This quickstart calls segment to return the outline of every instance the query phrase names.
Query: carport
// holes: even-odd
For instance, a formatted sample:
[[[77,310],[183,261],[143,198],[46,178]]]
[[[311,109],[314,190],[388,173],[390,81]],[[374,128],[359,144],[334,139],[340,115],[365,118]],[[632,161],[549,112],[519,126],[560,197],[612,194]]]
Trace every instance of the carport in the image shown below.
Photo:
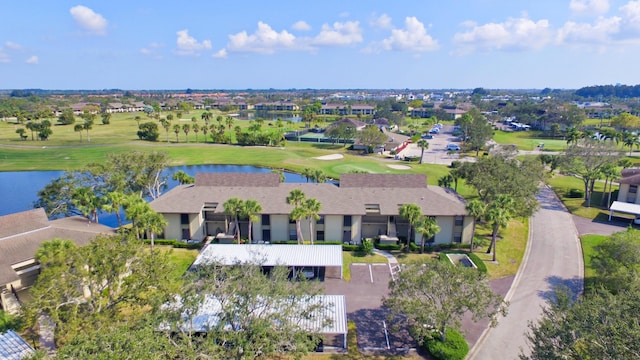
[[[333,268],[332,274],[339,271],[339,278],[342,278],[343,257],[342,256],[342,245],[322,245],[256,244],[210,244],[203,249],[194,262],[192,266],[215,263],[230,266],[245,263],[256,263],[264,267],[285,266],[295,268],[316,267]]]
[[[618,201],[614,201],[610,207],[609,221],[611,221],[614,212],[619,212],[623,213],[632,214],[636,216],[640,216],[640,204],[627,203]]]

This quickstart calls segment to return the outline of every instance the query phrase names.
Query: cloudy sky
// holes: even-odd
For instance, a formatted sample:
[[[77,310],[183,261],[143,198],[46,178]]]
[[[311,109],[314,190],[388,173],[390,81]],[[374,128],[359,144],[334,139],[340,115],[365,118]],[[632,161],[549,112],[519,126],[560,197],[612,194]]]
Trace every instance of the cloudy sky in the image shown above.
[[[376,0],[358,1],[333,0],[313,1],[200,1],[170,2],[153,0],[121,1],[20,0],[0,2],[0,88],[87,89],[159,89],[374,88],[577,88],[590,85],[619,83],[634,85],[640,83],[640,0],[454,0],[442,1],[408,0],[397,2]]]

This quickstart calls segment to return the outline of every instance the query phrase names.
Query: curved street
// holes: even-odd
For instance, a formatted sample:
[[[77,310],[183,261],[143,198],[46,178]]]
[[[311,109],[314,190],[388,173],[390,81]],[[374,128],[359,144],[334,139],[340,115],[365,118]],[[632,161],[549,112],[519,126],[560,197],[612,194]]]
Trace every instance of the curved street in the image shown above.
[[[500,319],[497,327],[487,329],[471,350],[467,359],[517,359],[521,349],[528,349],[525,334],[528,330],[528,322],[537,320],[542,315],[542,308],[553,295],[554,288],[565,285],[576,295],[583,290],[583,263],[582,250],[573,218],[550,188],[543,186],[538,195],[540,207],[531,219],[529,239],[522,266],[506,296],[510,303],[508,316]]]

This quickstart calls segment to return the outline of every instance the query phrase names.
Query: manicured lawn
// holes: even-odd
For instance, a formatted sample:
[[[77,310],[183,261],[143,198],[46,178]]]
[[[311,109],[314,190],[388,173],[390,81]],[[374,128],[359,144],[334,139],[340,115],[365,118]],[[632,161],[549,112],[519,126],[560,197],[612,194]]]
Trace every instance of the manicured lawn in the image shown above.
[[[374,255],[361,256],[359,253],[352,251],[343,251],[343,279],[346,281],[350,281],[350,265],[353,263],[387,263],[387,259],[383,256],[374,254]]]
[[[572,189],[577,189],[584,192],[584,184],[581,179],[573,176],[560,175],[556,174],[551,178],[547,180],[549,184],[560,198],[569,211],[573,214],[590,219],[594,219],[597,217],[608,216],[608,211],[600,207],[604,189],[604,182],[596,182],[591,201],[591,207],[587,207],[583,198],[569,198],[565,195]],[[612,193],[612,200],[616,200],[617,193]]]
[[[540,137],[540,132],[536,131],[508,131],[496,130],[493,139],[499,144],[515,144],[519,150],[535,150],[539,143],[544,143],[544,150],[549,151],[563,151],[566,147],[566,141],[559,139],[551,139]]]
[[[583,254],[584,266],[585,288],[590,288],[593,284],[593,279],[595,275],[595,270],[591,266],[591,259],[594,254],[594,248],[608,238],[608,236],[602,235],[589,234],[581,236],[581,242]]]
[[[485,262],[490,280],[507,276],[515,275],[522,261],[528,238],[529,224],[529,219],[516,219],[511,221],[506,229],[501,229],[498,236],[497,247],[497,263],[492,263],[492,254],[485,254],[491,238],[491,230],[486,226],[478,226],[476,230],[476,238],[484,238],[483,242],[484,246],[475,249],[474,253]]]

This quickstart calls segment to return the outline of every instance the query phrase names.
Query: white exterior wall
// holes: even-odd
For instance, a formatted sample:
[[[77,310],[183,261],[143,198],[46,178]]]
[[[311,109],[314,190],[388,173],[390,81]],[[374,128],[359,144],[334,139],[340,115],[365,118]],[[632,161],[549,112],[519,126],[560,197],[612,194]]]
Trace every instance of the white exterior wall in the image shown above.
[[[337,241],[342,242],[342,238],[343,232],[342,233],[343,216],[339,215],[326,215],[325,218],[324,230],[325,232],[325,241]]]
[[[473,225],[474,221],[472,216],[466,216],[465,215],[463,224],[462,241],[463,244],[470,244],[473,236]]]
[[[271,241],[280,241],[289,239],[289,231],[288,233],[289,225],[289,219],[288,215],[271,215],[270,220],[271,237]]]
[[[362,216],[358,216],[354,215],[352,217],[351,236],[351,240],[357,243],[360,243],[362,238],[362,229],[361,231],[362,223]]]
[[[204,223],[202,215],[202,211],[197,214],[188,214],[189,218],[189,223],[188,227],[190,231],[191,239],[200,241],[204,240],[205,235],[204,234]]]
[[[440,227],[440,233],[436,234],[434,244],[447,244],[452,243],[453,237],[454,217],[450,216],[443,216],[436,218],[438,226]]]
[[[626,200],[629,188],[629,184],[620,184],[619,189],[619,191],[617,201],[624,202],[626,202]]]
[[[262,224],[261,219],[262,221],[262,216],[258,214],[257,219],[257,220],[252,222],[251,227],[252,225],[252,240],[255,241],[263,241],[262,232]]]
[[[181,230],[180,218],[180,214],[163,214],[167,222],[167,226],[165,229],[164,235],[165,239],[180,239],[182,235]]]

